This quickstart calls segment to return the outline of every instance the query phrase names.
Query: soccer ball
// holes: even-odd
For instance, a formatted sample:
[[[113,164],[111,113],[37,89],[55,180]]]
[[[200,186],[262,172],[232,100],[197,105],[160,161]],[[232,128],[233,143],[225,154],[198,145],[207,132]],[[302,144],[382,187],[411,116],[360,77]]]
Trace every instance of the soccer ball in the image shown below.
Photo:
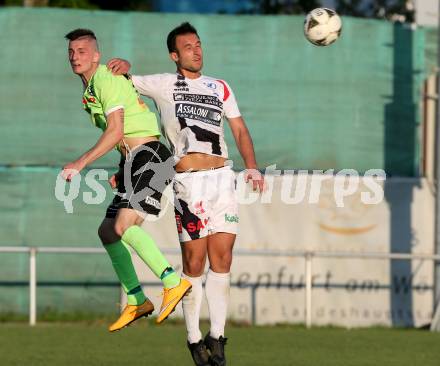
[[[307,14],[304,24],[304,33],[306,38],[315,45],[320,46],[326,46],[335,42],[340,36],[342,28],[342,23],[341,19],[335,11],[327,8],[316,8]]]

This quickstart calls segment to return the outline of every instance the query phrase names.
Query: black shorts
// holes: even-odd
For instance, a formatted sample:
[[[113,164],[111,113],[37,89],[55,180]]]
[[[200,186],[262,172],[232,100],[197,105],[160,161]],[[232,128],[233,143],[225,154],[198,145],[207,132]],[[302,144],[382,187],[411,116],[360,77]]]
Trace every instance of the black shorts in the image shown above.
[[[175,173],[174,168],[174,161],[170,152],[167,147],[158,141],[153,141],[137,147],[130,152],[125,159],[123,158],[119,164],[121,175],[119,176],[116,195],[106,212],[106,218],[115,218],[119,208],[128,208],[136,210],[146,214],[158,215],[161,209],[160,204],[162,194],[167,185],[171,182]]]

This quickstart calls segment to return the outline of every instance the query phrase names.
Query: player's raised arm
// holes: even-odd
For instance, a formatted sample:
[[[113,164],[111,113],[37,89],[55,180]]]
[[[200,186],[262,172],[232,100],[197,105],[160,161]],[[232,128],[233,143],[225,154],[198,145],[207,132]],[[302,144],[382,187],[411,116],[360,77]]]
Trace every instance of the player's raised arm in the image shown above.
[[[246,182],[252,180],[253,190],[257,190],[257,187],[260,191],[263,191],[264,185],[264,177],[258,170],[253,144],[253,142],[248,129],[243,118],[241,117],[228,118],[229,124],[236,143],[238,149],[244,161],[247,172],[245,176]]]
[[[67,180],[69,180],[87,166],[113,149],[122,139],[124,135],[123,129],[124,111],[123,109],[119,109],[107,115],[107,127],[94,146],[75,161],[67,164],[63,167],[62,177]]]
[[[104,155],[115,147],[121,141],[124,136],[123,126],[124,116],[124,111],[122,108],[110,113],[107,117],[107,127],[95,145],[80,158],[84,161],[85,165],[88,165],[99,158]]]
[[[113,58],[107,62],[107,68],[115,75],[121,75],[128,74],[129,71],[131,67],[131,64],[126,60],[118,58]]]

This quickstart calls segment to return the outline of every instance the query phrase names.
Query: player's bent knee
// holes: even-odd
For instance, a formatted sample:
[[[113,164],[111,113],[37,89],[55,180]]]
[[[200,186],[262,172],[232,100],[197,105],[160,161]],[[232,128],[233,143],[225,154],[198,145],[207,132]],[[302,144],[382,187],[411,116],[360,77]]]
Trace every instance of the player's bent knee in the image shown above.
[[[203,273],[204,269],[204,262],[199,260],[187,260],[185,261],[184,272],[187,274],[191,276],[199,276]]]
[[[232,262],[232,255],[228,254],[218,257],[211,261],[211,268],[216,272],[229,272]]]

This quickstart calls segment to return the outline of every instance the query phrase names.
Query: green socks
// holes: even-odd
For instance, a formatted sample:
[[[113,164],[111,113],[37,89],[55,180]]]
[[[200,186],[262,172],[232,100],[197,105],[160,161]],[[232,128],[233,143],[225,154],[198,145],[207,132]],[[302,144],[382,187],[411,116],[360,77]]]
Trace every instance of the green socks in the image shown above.
[[[165,288],[171,288],[180,284],[180,278],[174,271],[157,246],[154,241],[143,229],[136,225],[133,225],[126,230],[122,236],[122,240],[133,248],[139,256],[148,266],[152,271],[163,283]]]
[[[107,251],[111,259],[115,271],[123,288],[127,295],[127,301],[129,305],[139,305],[145,302],[146,298],[139,283],[138,278],[132,263],[130,251],[123,242],[120,240],[114,243],[105,245],[103,246]]]
[[[129,305],[139,305],[145,302],[146,298],[143,292],[133,265],[130,252],[126,245],[129,244],[149,267],[157,277],[161,279],[165,288],[171,288],[176,286],[180,283],[180,279],[158,248],[152,238],[143,230],[139,226],[133,225],[124,232],[122,239],[114,243],[105,245],[104,246],[110,256],[113,267],[123,288],[127,295],[127,301]]]

